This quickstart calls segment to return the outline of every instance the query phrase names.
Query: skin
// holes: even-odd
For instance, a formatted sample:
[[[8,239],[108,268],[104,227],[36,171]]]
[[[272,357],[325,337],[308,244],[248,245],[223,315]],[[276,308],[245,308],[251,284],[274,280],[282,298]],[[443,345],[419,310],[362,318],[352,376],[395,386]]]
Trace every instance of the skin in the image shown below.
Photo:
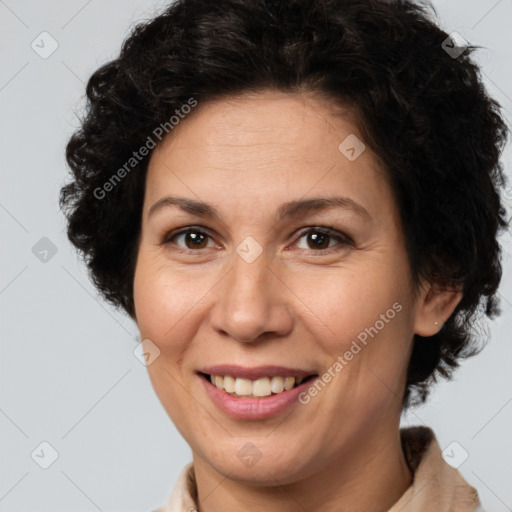
[[[379,160],[368,146],[356,160],[350,162],[337,147],[350,133],[362,140],[353,112],[337,109],[325,98],[269,91],[199,104],[152,153],[147,175],[141,236],[134,280],[135,317],[142,339],[150,339],[161,352],[148,369],[152,385],[167,413],[192,450],[201,511],[353,511],[382,512],[388,510],[411,484],[412,476],[401,449],[399,431],[401,404],[414,332],[429,337],[437,332],[461,299],[460,291],[439,290],[425,282],[414,295],[396,204]],[[274,418],[259,421],[234,419],[226,415],[210,400],[196,372],[207,365],[227,363],[249,366],[277,364],[324,373],[348,350],[358,334],[374,324],[397,301],[403,307],[306,406],[297,403]],[[278,206],[293,199],[346,195],[369,211],[369,220],[345,208],[327,209],[280,221],[276,216]],[[221,220],[205,218],[181,211],[176,205],[163,208],[148,218],[149,208],[167,194],[212,203],[220,212]],[[251,264],[238,255],[235,249],[250,235],[264,250]],[[261,459],[250,468],[241,462],[236,453],[249,441],[261,452]],[[353,240],[353,245],[331,236],[316,244],[311,239],[315,227],[330,227]],[[194,225],[207,234],[197,248],[189,235],[168,236],[173,230]]]

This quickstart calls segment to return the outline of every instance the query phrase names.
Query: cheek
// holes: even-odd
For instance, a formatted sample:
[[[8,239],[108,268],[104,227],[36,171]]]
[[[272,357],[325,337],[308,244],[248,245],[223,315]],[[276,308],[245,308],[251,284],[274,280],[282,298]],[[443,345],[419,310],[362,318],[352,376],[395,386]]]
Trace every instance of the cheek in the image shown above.
[[[334,268],[328,272],[324,271],[316,273],[311,272],[307,275],[297,276],[295,280],[294,292],[305,304],[311,318],[315,318],[318,326],[317,339],[332,345],[332,350],[343,349],[344,344],[362,334],[359,339],[364,339],[365,330],[377,323],[377,329],[383,332],[397,327],[404,316],[403,304],[406,300],[403,287],[398,275],[392,275],[381,266],[374,271],[368,266],[364,268]]]
[[[195,291],[189,280],[184,279],[182,274],[175,270],[155,262],[151,256],[141,253],[138,260],[134,278],[134,300],[138,327],[142,337],[151,339],[162,351],[166,351],[166,346],[171,345],[170,340],[178,338],[176,331],[182,320],[197,300],[197,290]]]
[[[147,368],[152,385],[163,407],[183,436],[191,427],[186,422],[186,415],[188,395],[183,393],[183,387],[180,383],[183,379],[182,364],[192,333],[187,331],[191,323],[182,321],[187,315],[193,314],[192,306],[197,300],[197,292],[194,293],[190,283],[183,279],[183,275],[160,264],[156,264],[150,254],[141,253],[137,262],[134,279],[134,300],[138,327],[142,340],[149,339],[159,348],[160,354]]]
[[[394,401],[393,395],[398,395],[407,366],[412,338],[412,325],[406,283],[399,273],[389,270],[382,264],[374,269],[369,266],[363,269],[333,269],[329,276],[318,273],[316,277],[301,278],[296,294],[303,298],[308,308],[304,309],[306,320],[317,344],[325,355],[326,371],[331,371],[327,378],[334,374],[332,390],[334,403],[344,403],[346,407],[363,402],[377,409]]]

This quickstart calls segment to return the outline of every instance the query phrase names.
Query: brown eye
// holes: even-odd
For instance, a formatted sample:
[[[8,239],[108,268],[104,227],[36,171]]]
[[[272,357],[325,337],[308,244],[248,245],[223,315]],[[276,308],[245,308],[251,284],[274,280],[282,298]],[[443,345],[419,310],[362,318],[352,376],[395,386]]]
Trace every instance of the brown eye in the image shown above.
[[[178,247],[188,250],[202,249],[207,248],[207,243],[210,236],[206,233],[198,229],[194,228],[188,228],[172,233],[166,237],[163,243],[166,244],[171,244],[178,245]],[[174,241],[180,239],[180,237],[183,237],[184,248],[180,243],[177,243]]]
[[[299,239],[306,238],[306,250],[311,253],[321,253],[341,250],[349,246],[353,246],[353,241],[347,236],[337,231],[330,228],[319,228],[313,227],[302,233]],[[210,235],[202,230],[192,226],[172,232],[165,237],[163,244],[176,246],[175,250],[187,252],[199,252],[199,250],[208,248],[208,239],[213,239]],[[183,240],[179,242],[182,236]]]
[[[310,249],[310,252],[320,252],[329,251],[334,247],[341,246],[336,250],[340,250],[347,246],[353,245],[352,239],[334,230],[326,228],[313,228],[301,234],[300,239],[306,238],[306,249]],[[336,241],[339,243],[330,243]]]
[[[329,247],[329,242],[332,237],[329,235],[322,233],[311,232],[306,235],[308,237],[307,240],[313,244],[312,247],[316,249],[325,249]]]

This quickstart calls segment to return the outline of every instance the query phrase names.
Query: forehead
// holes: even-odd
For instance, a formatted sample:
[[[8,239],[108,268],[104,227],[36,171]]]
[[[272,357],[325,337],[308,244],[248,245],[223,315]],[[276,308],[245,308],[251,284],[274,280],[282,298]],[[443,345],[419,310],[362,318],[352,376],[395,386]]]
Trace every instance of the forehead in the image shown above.
[[[345,134],[359,134],[356,115],[352,110],[326,98],[272,91],[265,91],[201,103],[173,130],[156,150],[158,152],[170,146],[174,149],[184,149],[200,145],[203,152],[211,151],[216,158],[228,158],[242,154],[259,154],[260,159],[270,152],[274,154],[279,154],[287,151],[302,158],[310,153],[318,157],[317,150],[327,142],[322,143],[328,134],[330,142],[334,142]],[[259,152],[259,146],[265,144],[265,153]],[[216,148],[222,148],[222,152],[218,153]]]
[[[261,206],[273,201],[281,203],[285,196],[290,200],[307,195],[320,196],[331,195],[335,192],[356,198],[365,192],[369,203],[376,199],[385,200],[386,190],[383,186],[386,177],[377,158],[364,144],[358,128],[355,113],[349,109],[322,98],[269,91],[264,93],[246,95],[198,104],[194,111],[183,119],[154,151],[149,164],[146,191],[146,210],[166,193],[177,193],[193,198],[207,198],[215,203],[215,198],[224,201],[235,196],[242,197],[244,205]],[[359,154],[355,159],[346,157],[354,155],[344,153],[347,139]]]

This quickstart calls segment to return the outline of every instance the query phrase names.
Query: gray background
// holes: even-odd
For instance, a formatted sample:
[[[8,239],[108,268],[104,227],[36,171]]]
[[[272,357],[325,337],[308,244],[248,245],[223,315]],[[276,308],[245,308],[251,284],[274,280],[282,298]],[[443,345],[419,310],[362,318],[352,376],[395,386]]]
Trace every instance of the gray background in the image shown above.
[[[1,172],[0,211],[2,242],[0,284],[1,329],[0,384],[0,511],[143,511],[164,503],[182,467],[191,460],[191,452],[163,410],[152,389],[145,367],[132,355],[138,339],[136,326],[128,317],[103,302],[92,287],[83,266],[66,239],[64,219],[58,207],[58,191],[68,176],[63,154],[67,139],[79,124],[74,112],[81,110],[85,82],[95,69],[115,56],[133,24],[158,13],[167,2],[126,0],[58,0],[50,1],[0,0],[0,38],[2,47],[0,73]],[[501,291],[503,315],[493,323],[483,323],[491,342],[479,356],[464,363],[453,382],[440,384],[428,404],[407,414],[402,424],[425,424],[434,429],[441,447],[457,460],[469,455],[458,469],[477,490],[487,511],[512,511],[512,442],[509,436],[512,422],[512,386],[510,329],[512,325],[511,234],[502,235],[504,274]],[[467,41],[487,47],[477,52],[489,92],[503,104],[510,125],[512,102],[512,0],[447,0],[434,2],[445,30],[459,32]],[[39,43],[39,52],[51,50],[51,40],[39,35],[46,30],[57,41],[58,49],[44,60],[30,45]],[[36,464],[49,461],[50,450],[39,444],[45,440],[60,454],[47,470]],[[503,159],[509,176],[512,172],[512,152],[508,146]],[[41,252],[48,244],[47,237],[58,251],[54,254]],[[512,189],[506,192],[512,204]]]

